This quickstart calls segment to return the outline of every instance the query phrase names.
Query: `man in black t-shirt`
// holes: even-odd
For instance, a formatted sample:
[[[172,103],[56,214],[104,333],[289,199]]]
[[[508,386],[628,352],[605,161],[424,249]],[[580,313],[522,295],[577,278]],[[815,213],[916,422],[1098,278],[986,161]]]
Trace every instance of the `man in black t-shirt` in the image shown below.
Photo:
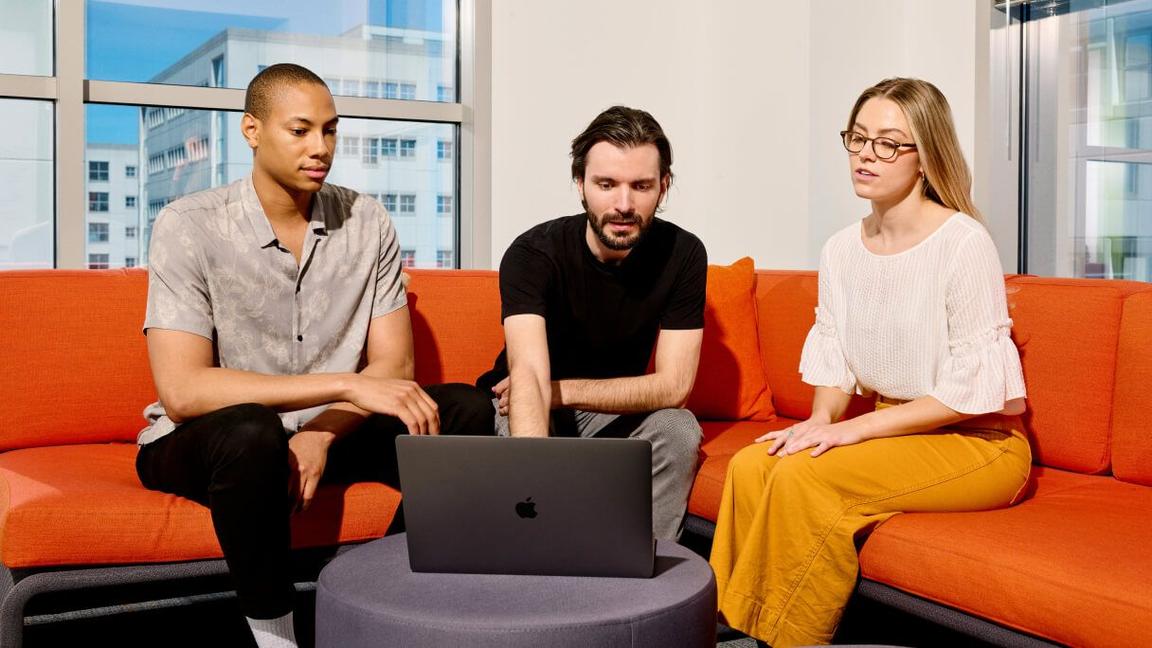
[[[601,113],[572,144],[572,172],[586,212],[545,222],[520,235],[505,253],[499,271],[506,346],[493,367],[476,384],[491,391],[498,407],[497,433],[518,436],[628,436],[648,439],[653,445],[653,526],[657,538],[677,538],[694,473],[702,430],[693,415],[683,408],[694,383],[702,340],[707,259],[704,247],[697,237],[655,215],[672,181],[670,145],[659,124],[647,112],[618,106]],[[647,373],[650,359],[654,359],[654,372]]]

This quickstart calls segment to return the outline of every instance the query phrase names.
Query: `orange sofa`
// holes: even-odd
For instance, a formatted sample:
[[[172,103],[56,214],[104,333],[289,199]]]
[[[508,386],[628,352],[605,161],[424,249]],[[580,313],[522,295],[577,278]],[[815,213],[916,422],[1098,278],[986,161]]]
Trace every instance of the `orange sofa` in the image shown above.
[[[1138,645],[1152,623],[1152,434],[1143,418],[1152,403],[1152,347],[1144,339],[1152,330],[1152,286],[1142,283],[1010,277],[1009,300],[1031,399],[1026,421],[1037,461],[1029,499],[1012,509],[995,512],[899,515],[877,528],[861,549],[861,594],[1002,644]],[[69,613],[99,614],[102,588],[116,585],[116,605],[156,595],[155,582],[202,591],[204,579],[226,573],[205,507],[144,489],[132,468],[143,407],[155,399],[142,331],[147,279],[145,270],[0,272],[0,499],[0,648],[19,645],[23,626]],[[763,431],[785,427],[808,414],[811,392],[796,373],[802,341],[812,322],[816,295],[815,272],[754,271],[751,260],[709,269],[706,335],[699,374],[689,405],[704,424],[700,471],[689,504],[689,531],[710,535],[729,457]],[[416,271],[409,286],[419,382],[471,381],[488,368],[502,344],[496,273],[489,271]],[[378,483],[323,487],[312,509],[293,518],[293,539],[301,554],[378,537],[387,531],[400,501],[399,493]],[[78,613],[56,594],[75,591],[96,593]]]

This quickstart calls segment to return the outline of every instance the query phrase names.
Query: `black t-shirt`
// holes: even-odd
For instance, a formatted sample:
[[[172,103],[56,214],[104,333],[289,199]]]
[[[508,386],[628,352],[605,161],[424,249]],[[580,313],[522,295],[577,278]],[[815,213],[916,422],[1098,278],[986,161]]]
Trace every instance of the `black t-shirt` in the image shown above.
[[[698,329],[703,328],[707,266],[706,249],[697,237],[673,224],[656,217],[641,241],[619,265],[603,264],[592,254],[585,239],[587,217],[584,213],[541,223],[518,237],[507,250],[501,262],[499,277],[503,318],[520,314],[536,314],[545,318],[552,379],[579,378],[601,379],[645,374],[660,329]],[[477,386],[487,390],[508,375],[506,350],[500,353],[492,369],[477,380]]]

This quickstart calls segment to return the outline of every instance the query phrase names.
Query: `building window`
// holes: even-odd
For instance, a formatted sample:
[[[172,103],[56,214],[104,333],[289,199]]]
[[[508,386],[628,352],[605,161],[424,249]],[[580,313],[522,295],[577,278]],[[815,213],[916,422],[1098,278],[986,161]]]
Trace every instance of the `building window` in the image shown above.
[[[127,165],[125,168],[125,178],[135,178],[137,174],[137,167],[134,165]]]
[[[109,178],[109,163],[106,161],[90,161],[88,164],[88,180],[94,182],[99,181],[106,182]]]
[[[416,97],[416,85],[409,83],[401,83],[399,90],[399,99],[404,100],[414,100]]]
[[[127,226],[125,229],[125,239],[135,239],[137,235],[137,227],[133,226]]]
[[[415,213],[416,209],[416,194],[400,194],[399,211],[401,213]]]
[[[402,268],[411,268],[415,267],[416,259],[416,252],[412,249],[402,249],[400,253],[400,260]]]
[[[436,267],[441,268],[454,268],[454,255],[452,250],[442,250],[437,250],[437,256]]]
[[[400,142],[400,157],[405,158],[414,158],[416,153],[416,140],[412,139],[402,139]]]
[[[395,214],[397,206],[397,194],[393,193],[385,193],[382,198],[382,202],[386,210],[391,214]]]
[[[109,242],[109,223],[88,223],[88,241],[92,243]]]
[[[437,145],[437,159],[441,161],[449,161],[453,159],[453,142],[446,140],[438,140]]]
[[[353,136],[345,136],[341,138],[340,151],[342,155],[350,157],[355,157],[360,155],[360,138]]]
[[[130,196],[125,196],[125,208],[130,209],[136,207],[137,202],[137,197],[129,195]]]
[[[212,80],[210,85],[213,87],[227,87],[227,82],[224,61],[224,55],[220,55],[212,59]]]
[[[455,101],[455,95],[454,90],[452,87],[444,85],[437,85],[437,101],[450,103]]]
[[[393,138],[387,138],[381,140],[382,155],[387,158],[395,158],[397,155],[397,140]]]
[[[109,197],[108,192],[88,192],[89,212],[107,212],[109,207],[108,203]]]
[[[93,254],[88,254],[88,269],[109,269],[109,254],[105,253],[95,253]]]
[[[125,257],[125,268],[133,268],[137,266],[137,257]]]
[[[380,138],[364,138],[363,142],[362,161],[365,164],[377,164],[380,147]]]
[[[399,99],[399,84],[392,82],[384,82],[384,98],[389,99]]]
[[[382,98],[381,85],[379,81],[370,81],[372,80],[366,82],[366,89],[365,96],[372,98]]]
[[[437,196],[437,214],[453,214],[453,196],[449,195],[441,194]]]

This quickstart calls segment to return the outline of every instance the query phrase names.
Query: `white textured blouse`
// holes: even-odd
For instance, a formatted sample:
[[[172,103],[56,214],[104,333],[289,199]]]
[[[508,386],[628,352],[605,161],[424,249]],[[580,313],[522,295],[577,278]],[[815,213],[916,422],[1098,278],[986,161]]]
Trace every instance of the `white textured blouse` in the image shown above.
[[[865,248],[859,221],[833,235],[822,249],[819,272],[819,291],[816,321],[804,344],[800,367],[804,382],[864,394],[878,393],[888,398],[910,400],[928,395],[957,412],[976,415],[1003,410],[1009,400],[1025,397],[1025,387],[1018,352],[1011,339],[1003,272],[994,244],[984,226],[968,216],[957,212],[920,243],[900,253],[879,256]]]

